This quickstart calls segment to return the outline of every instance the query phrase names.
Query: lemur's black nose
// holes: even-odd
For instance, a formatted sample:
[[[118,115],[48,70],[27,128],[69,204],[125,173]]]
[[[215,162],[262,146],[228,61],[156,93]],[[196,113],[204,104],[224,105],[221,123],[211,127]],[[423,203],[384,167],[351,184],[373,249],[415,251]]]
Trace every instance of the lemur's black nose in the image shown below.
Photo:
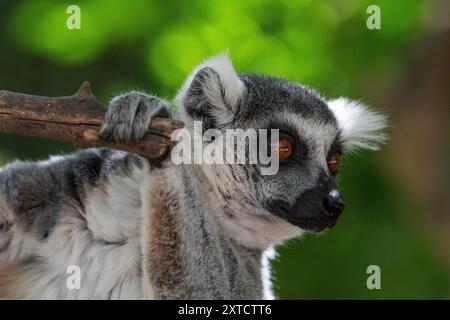
[[[332,189],[327,195],[324,200],[325,207],[328,212],[334,215],[338,215],[344,210],[345,206],[345,204],[341,196],[340,192],[336,189]]]

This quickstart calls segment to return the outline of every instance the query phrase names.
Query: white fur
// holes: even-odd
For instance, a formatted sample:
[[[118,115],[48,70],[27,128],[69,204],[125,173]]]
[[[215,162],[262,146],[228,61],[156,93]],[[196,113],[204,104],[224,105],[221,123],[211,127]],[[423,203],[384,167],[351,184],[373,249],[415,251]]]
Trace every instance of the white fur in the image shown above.
[[[255,193],[251,186],[245,183],[236,183],[235,176],[242,174],[239,170],[235,171],[233,176],[232,171],[234,167],[239,169],[239,165],[207,165],[203,164],[201,167],[201,172],[204,176],[212,188],[205,192],[205,199],[207,199],[212,211],[217,217],[219,223],[224,229],[227,236],[242,245],[251,248],[265,249],[269,246],[282,244],[286,240],[299,236],[303,233],[301,229],[272,214],[255,204],[256,200],[252,198]],[[233,219],[223,215],[223,211],[225,207],[236,214]],[[223,198],[224,193],[235,200],[230,202]]]
[[[276,256],[276,252],[275,250],[272,246],[265,250],[262,257],[262,271],[263,293],[263,299],[266,300],[274,300],[275,298],[273,291],[272,279],[271,270],[272,269],[270,265],[272,259],[273,260]]]
[[[107,189],[97,188],[92,191],[86,202],[86,211],[85,216],[88,227],[92,231],[94,239],[100,239],[109,242],[122,242],[138,235],[141,218],[140,214],[135,213],[140,212],[142,203],[140,195],[140,189],[143,179],[144,171],[134,166],[131,175],[112,175],[108,176]]]
[[[83,221],[74,217],[64,217],[62,222],[48,242],[37,248],[37,254],[43,261],[42,266],[35,266],[26,273],[21,286],[29,294],[28,298],[35,299],[138,299],[143,298],[142,289],[142,279],[140,268],[139,238],[135,237],[121,243],[107,243],[103,241],[96,241],[92,239],[92,233]],[[68,265],[78,265],[81,271],[81,286],[79,290],[75,289],[71,290],[67,288],[66,282],[70,275],[66,272]]]
[[[142,219],[140,193],[140,187],[147,176],[148,164],[142,168],[134,167],[133,172],[128,176],[109,176],[109,182],[105,191],[102,185],[91,192],[86,202],[86,210],[85,215],[74,206],[69,205],[65,208],[60,221],[46,242],[33,242],[27,245],[13,245],[17,248],[31,249],[34,255],[38,257],[40,262],[31,268],[23,270],[21,281],[18,285],[21,291],[27,293],[27,298],[34,299],[140,299],[144,298],[144,292],[142,274],[141,232],[140,228]],[[81,289],[67,289],[66,282],[71,275],[66,273],[67,267],[74,264],[81,269]],[[27,240],[23,236],[22,241]]]
[[[11,226],[9,230],[4,232],[0,232],[0,267],[2,267],[17,261],[21,261],[29,257],[34,252],[35,241],[31,235],[15,224],[15,215],[6,203],[3,197],[0,197],[0,225]],[[2,249],[7,247],[11,249],[6,250]]]
[[[39,161],[39,164],[43,166],[49,166],[53,164],[61,161],[65,159],[65,157],[60,155],[55,155],[57,156],[50,156],[49,159],[45,160]]]
[[[323,168],[327,171],[327,154],[331,145],[336,138],[337,131],[335,126],[323,122],[315,121],[311,121],[295,114],[283,114],[282,121],[290,124],[292,128],[296,128],[299,136],[304,140],[311,149],[310,152],[310,156]]]
[[[175,102],[182,113],[185,111],[183,107],[183,100],[192,83],[193,80],[199,71],[206,67],[210,68],[216,72],[219,78],[217,81],[213,75],[204,87],[206,96],[210,101],[212,106],[216,108],[214,115],[219,124],[224,124],[231,120],[234,114],[238,101],[243,94],[245,86],[239,78],[227,53],[223,53],[216,56],[212,57],[195,67],[176,95]],[[224,92],[224,98],[222,95]]]
[[[336,117],[341,132],[344,148],[349,151],[352,151],[358,149],[370,149],[374,150],[378,149],[380,144],[384,142],[386,138],[382,131],[386,126],[386,118],[385,116],[370,109],[366,106],[359,102],[351,100],[347,98],[342,97],[334,100],[328,101],[328,105]]]

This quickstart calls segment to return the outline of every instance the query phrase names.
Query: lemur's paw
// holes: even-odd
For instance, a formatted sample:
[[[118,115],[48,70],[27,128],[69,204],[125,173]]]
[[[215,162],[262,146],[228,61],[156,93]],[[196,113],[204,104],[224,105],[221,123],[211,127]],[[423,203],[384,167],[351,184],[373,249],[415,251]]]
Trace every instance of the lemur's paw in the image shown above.
[[[152,118],[156,116],[161,117],[171,117],[170,106],[168,102],[162,99],[143,93],[134,91],[116,97],[112,99],[108,107],[102,126],[100,133],[100,137],[105,140],[121,142],[136,141],[142,138],[145,133]]]

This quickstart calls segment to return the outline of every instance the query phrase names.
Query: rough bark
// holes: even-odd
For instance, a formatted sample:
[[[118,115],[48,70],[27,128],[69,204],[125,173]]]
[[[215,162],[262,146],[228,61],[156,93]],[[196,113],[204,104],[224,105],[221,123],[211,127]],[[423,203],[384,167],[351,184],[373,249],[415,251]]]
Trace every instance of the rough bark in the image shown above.
[[[150,158],[159,158],[167,154],[170,147],[171,135],[174,130],[183,127],[182,122],[164,118],[153,118],[145,135],[139,142],[121,143],[105,141],[98,136],[106,110],[105,106],[92,94],[88,82],[84,82],[74,95],[62,97],[49,97],[30,95],[6,91],[0,91],[0,132],[26,136],[42,137],[66,142],[80,148],[105,147],[132,152]]]

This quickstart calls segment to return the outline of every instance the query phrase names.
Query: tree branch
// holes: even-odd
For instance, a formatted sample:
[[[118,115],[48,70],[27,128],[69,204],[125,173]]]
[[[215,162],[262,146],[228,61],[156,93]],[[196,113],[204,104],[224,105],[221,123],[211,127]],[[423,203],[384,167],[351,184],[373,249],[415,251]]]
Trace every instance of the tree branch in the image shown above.
[[[98,136],[106,110],[106,108],[91,92],[89,83],[85,81],[74,95],[63,97],[51,97],[37,96],[0,90],[0,132],[4,133],[47,138],[66,142],[80,148],[105,147],[132,152],[150,158],[159,158],[167,154],[170,147],[170,139],[173,131],[184,126],[182,122],[165,118],[153,118],[143,139],[137,142],[123,143],[104,141]]]

